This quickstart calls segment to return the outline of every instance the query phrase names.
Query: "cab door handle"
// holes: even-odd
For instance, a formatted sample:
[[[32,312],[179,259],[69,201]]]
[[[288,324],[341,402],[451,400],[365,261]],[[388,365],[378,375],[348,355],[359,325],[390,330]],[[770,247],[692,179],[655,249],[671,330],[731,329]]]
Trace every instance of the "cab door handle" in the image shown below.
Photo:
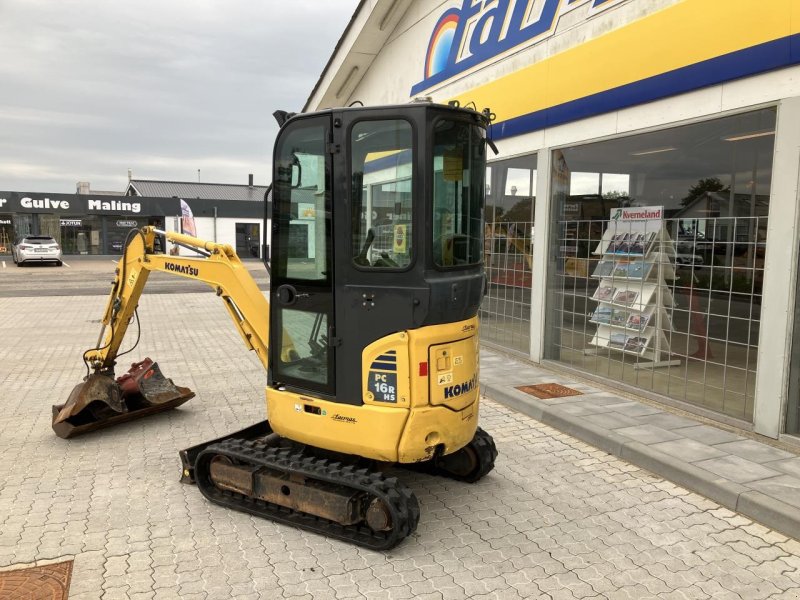
[[[276,291],[277,300],[284,306],[291,306],[296,302],[298,295],[296,288],[293,285],[285,284],[279,287]]]

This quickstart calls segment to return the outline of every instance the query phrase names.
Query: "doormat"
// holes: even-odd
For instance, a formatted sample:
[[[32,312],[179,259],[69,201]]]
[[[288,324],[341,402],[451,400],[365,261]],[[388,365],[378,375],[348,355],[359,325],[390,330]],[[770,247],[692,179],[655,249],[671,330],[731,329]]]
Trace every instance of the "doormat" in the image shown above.
[[[0,572],[0,598],[4,598],[24,600],[67,600],[73,565],[73,560],[63,562]]]
[[[540,399],[551,399],[571,396],[582,395],[582,392],[554,383],[539,384],[526,386],[520,386],[516,388],[526,393],[534,396]]]

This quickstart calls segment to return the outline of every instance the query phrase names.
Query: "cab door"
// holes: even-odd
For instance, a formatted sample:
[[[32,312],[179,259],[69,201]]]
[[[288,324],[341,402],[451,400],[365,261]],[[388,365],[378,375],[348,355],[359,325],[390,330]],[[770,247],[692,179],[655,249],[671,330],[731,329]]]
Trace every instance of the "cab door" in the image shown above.
[[[423,324],[429,301],[429,290],[424,279],[424,249],[419,231],[425,227],[426,208],[419,164],[420,157],[418,137],[425,107],[368,108],[334,114],[334,142],[341,151],[335,155],[339,161],[335,181],[339,198],[346,201],[336,201],[336,292],[338,401],[358,405],[363,403],[364,368],[373,362],[373,357],[363,356],[364,348],[377,340],[394,333],[419,327]]]
[[[328,151],[330,135],[330,114],[306,118],[294,118],[281,129],[275,146],[273,179],[274,187],[272,225],[272,271],[270,295],[270,385],[280,384],[296,390],[330,398],[335,398],[335,350],[332,344],[334,312],[331,201],[331,157]]]

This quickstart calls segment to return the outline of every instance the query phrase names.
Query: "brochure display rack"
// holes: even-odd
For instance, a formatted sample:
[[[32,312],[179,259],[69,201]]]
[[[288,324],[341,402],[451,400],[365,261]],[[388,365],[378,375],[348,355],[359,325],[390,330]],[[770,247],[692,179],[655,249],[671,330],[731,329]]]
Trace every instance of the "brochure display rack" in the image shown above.
[[[665,333],[673,328],[666,310],[673,305],[673,298],[666,281],[677,278],[673,263],[675,255],[674,244],[663,225],[663,207],[639,207],[627,209],[613,209],[608,227],[593,254],[602,256],[590,277],[600,280],[592,298],[597,304],[589,319],[597,328],[590,345],[637,356],[644,360],[635,362],[634,368],[652,368],[680,365],[680,360],[671,360],[669,340]],[[595,349],[586,353],[597,353]]]

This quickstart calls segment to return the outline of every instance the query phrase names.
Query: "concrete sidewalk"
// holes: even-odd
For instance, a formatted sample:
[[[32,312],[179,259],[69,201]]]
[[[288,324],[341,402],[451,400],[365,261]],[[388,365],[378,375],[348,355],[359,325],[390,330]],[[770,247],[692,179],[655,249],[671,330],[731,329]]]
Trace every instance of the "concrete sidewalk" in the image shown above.
[[[622,459],[707,497],[730,509],[747,516],[781,533],[800,539],[800,457],[796,454],[693,419],[615,393],[486,348],[481,348],[481,382],[483,395]],[[517,387],[544,383],[556,383],[580,392],[580,395],[541,400]]]

